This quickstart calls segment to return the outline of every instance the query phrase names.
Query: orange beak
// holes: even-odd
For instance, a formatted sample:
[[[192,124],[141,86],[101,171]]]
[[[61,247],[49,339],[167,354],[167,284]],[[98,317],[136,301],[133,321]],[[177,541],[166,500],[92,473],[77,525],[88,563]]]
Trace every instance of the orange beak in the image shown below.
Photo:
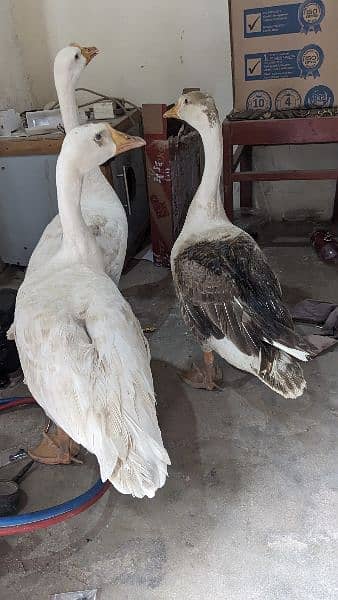
[[[166,111],[163,115],[163,117],[167,119],[170,118],[180,119],[178,112],[178,105],[176,104],[170,109]]]
[[[112,138],[116,147],[116,154],[120,154],[127,151],[145,146],[146,144],[145,140],[140,137],[136,136],[132,136],[119,131],[113,128],[108,124]]]
[[[99,53],[99,50],[95,47],[81,47],[81,53],[84,57],[86,61],[87,66],[93,58]]]
[[[88,65],[91,60],[99,53],[99,50],[95,47],[83,47],[79,44],[75,43],[71,43],[70,46],[76,47],[80,49],[82,55],[85,59],[86,61],[86,65]]]

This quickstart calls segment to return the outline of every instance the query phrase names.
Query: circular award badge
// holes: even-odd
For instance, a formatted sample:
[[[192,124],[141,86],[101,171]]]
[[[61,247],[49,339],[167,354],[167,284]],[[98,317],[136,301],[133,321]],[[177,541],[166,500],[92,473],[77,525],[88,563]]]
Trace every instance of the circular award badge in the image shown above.
[[[321,24],[325,16],[325,6],[322,0],[305,0],[299,7],[298,16],[299,22],[301,26],[301,32],[306,34],[311,31],[316,33],[321,31]]]
[[[251,93],[247,99],[247,110],[255,110],[270,111],[272,107],[272,101],[271,97],[269,93],[263,90],[256,90]]]
[[[312,44],[304,47],[299,53],[297,59],[298,66],[300,70],[300,77],[305,79],[310,76],[316,78],[320,76],[319,70],[323,64],[324,58],[324,52],[318,45]]]
[[[292,88],[288,88],[280,91],[277,96],[275,102],[275,107],[277,111],[284,110],[299,108],[302,104],[302,100],[301,96],[298,91]]]
[[[333,106],[335,99],[333,91],[328,87],[324,85],[320,85],[314,87],[309,90],[305,97],[304,104],[306,108],[329,108]]]

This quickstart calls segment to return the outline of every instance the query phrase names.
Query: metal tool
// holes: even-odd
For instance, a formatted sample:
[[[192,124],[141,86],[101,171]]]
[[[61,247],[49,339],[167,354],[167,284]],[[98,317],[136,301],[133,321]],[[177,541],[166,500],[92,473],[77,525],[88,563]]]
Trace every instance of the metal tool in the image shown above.
[[[22,448],[21,448],[12,454],[7,454],[8,450],[4,452],[0,453],[0,468],[4,467],[12,463],[20,461],[28,457],[26,450]],[[6,458],[2,458],[3,455]]]
[[[13,479],[8,481],[4,480],[0,480],[0,517],[6,516],[13,515],[17,514],[19,507],[20,493],[20,489],[19,484],[22,479],[31,468],[35,461],[31,460],[25,465]]]

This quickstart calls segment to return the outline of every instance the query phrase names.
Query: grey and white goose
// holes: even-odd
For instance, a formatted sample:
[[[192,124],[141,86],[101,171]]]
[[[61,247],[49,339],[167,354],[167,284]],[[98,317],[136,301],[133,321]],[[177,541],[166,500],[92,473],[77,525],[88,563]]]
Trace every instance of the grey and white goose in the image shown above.
[[[235,367],[254,375],[279,394],[287,398],[295,398],[301,395],[306,387],[300,362],[310,359],[312,348],[296,332],[289,312],[282,301],[281,287],[265,256],[252,238],[229,221],[223,206],[220,193],[220,179],[222,168],[222,132],[218,114],[213,97],[196,91],[182,95],[175,106],[165,113],[165,118],[177,118],[185,121],[201,134],[205,155],[205,167],[201,183],[192,201],[181,233],[173,246],[171,257],[171,265],[175,287],[184,320],[204,350],[204,364],[202,368],[196,367],[189,372],[182,374],[183,379],[194,387],[211,390],[218,388],[218,376],[214,362],[214,351]]]

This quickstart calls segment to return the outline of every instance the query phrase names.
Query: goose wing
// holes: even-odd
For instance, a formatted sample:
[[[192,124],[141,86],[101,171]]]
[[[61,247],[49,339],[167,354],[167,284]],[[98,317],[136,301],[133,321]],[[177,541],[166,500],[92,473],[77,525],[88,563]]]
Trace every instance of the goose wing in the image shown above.
[[[199,242],[188,247],[176,257],[174,264],[177,291],[184,319],[201,343],[211,337],[218,339],[227,337],[243,352],[250,355],[258,352],[263,342],[273,345],[279,344],[287,349],[295,349],[301,356],[305,348],[309,351],[307,344],[296,335],[289,311],[282,302],[282,295],[279,282],[269,265],[265,256],[251,237],[242,232],[237,236]]]
[[[58,425],[73,439],[98,457],[102,481],[109,479],[120,492],[133,494],[138,497],[153,496],[156,490],[165,483],[169,458],[164,448],[157,419],[148,345],[144,337],[139,323],[128,304],[107,276],[92,276],[84,281],[79,275],[74,291],[78,290],[78,295],[68,305],[69,289],[57,305],[48,298],[41,304],[41,297],[34,300],[34,290],[31,286],[24,309],[20,311],[20,297],[15,325],[15,334],[26,379],[33,395],[54,422]],[[40,305],[40,313],[30,311],[28,301],[32,307]],[[63,284],[71,286],[64,272]],[[74,277],[73,271],[68,277]]]

